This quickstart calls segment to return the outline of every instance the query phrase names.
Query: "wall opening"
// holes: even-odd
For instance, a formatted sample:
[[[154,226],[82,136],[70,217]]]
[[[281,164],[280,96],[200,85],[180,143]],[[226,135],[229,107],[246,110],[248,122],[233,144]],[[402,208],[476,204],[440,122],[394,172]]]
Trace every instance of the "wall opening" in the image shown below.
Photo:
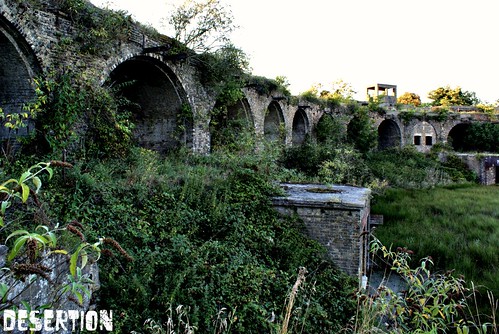
[[[273,101],[268,107],[264,121],[264,136],[266,140],[271,141],[278,141],[285,142],[285,138],[284,119],[283,114],[281,108],[277,102]]]
[[[192,147],[193,118],[191,109],[187,101],[186,95],[178,79],[170,69],[163,63],[153,58],[147,57],[136,57],[122,63],[115,68],[110,75],[110,86],[120,90],[123,97],[130,101],[126,108],[132,113],[131,118],[135,125],[134,136],[140,146],[163,153],[180,146]]]
[[[414,145],[418,146],[421,145],[421,135],[415,135],[414,138]]]
[[[464,123],[460,123],[453,127],[450,131],[448,137],[448,141],[452,146],[454,150],[463,152],[464,151],[468,151],[472,150],[473,143],[467,143],[465,140],[466,134],[471,125]]]
[[[40,70],[39,63],[34,52],[20,32],[6,19],[0,15],[0,107],[5,114],[21,113],[25,104],[32,101],[36,98],[35,89],[33,85],[33,79]],[[6,128],[0,123],[0,139],[4,140],[10,138],[27,135],[34,126],[33,121],[28,121],[25,128],[14,131]]]
[[[433,144],[433,137],[431,136],[425,136],[425,145],[428,146],[432,146]]]
[[[294,116],[293,122],[292,133],[292,145],[300,145],[304,142],[309,131],[309,122],[306,114],[304,110],[300,108],[297,111]]]
[[[392,147],[401,147],[401,132],[399,127],[395,121],[391,120],[384,120],[378,127],[378,149],[384,149]]]
[[[499,166],[495,166],[495,184],[499,184]]]
[[[222,146],[230,146],[238,143],[244,135],[254,135],[254,123],[249,103],[245,97],[232,104],[227,106],[219,101],[217,101],[212,111],[212,116],[210,122],[211,148],[212,150]]]

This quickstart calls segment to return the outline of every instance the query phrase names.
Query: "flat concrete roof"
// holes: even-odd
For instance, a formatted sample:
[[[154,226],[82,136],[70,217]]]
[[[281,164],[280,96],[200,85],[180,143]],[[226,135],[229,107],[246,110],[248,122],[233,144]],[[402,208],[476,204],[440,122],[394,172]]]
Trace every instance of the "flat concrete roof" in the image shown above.
[[[361,209],[367,206],[370,200],[371,190],[367,188],[339,185],[309,184],[281,183],[280,186],[286,192],[285,196],[271,198],[274,205],[289,206],[301,206],[316,207],[333,208],[356,209]]]

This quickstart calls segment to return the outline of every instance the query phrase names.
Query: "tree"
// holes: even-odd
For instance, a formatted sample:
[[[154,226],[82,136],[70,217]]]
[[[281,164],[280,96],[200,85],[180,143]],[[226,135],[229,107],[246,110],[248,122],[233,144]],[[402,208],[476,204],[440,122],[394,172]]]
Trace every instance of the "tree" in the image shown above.
[[[347,141],[354,145],[356,149],[363,153],[365,153],[376,147],[377,143],[377,129],[373,126],[373,122],[369,115],[369,110],[364,107],[359,107],[355,112],[354,116],[348,125],[347,130]]]
[[[352,88],[351,84],[346,82],[341,79],[332,82],[329,89],[323,89],[323,84],[317,84],[311,89],[315,89],[318,92],[320,97],[326,99],[331,99],[343,101],[348,100],[352,100],[353,96],[356,92]]]
[[[185,0],[183,4],[175,8],[173,13],[167,21],[174,28],[174,38],[192,50],[199,53],[203,53],[218,49],[221,47],[230,43],[229,35],[236,27],[233,23],[233,17],[228,5],[222,4],[221,0],[207,0],[201,1],[189,0]]]
[[[401,104],[408,105],[413,105],[416,107],[420,106],[421,104],[421,99],[419,95],[414,93],[406,92],[405,93],[398,97],[397,102]]]
[[[455,106],[459,105],[464,106],[469,106],[478,104],[480,101],[477,97],[475,92],[467,91],[462,91],[460,86],[452,89],[448,86],[444,87],[440,87],[428,93],[428,98],[433,100],[432,105],[435,106]]]

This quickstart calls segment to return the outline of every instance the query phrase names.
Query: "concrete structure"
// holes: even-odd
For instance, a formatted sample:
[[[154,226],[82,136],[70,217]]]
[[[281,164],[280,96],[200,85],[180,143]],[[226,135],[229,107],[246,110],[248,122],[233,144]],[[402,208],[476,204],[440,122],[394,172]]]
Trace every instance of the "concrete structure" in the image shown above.
[[[311,184],[281,184],[287,196],[273,198],[273,204],[277,211],[286,216],[298,215],[304,223],[305,233],[323,245],[332,261],[336,263],[338,267],[350,275],[360,277],[366,275],[367,269],[367,248],[369,225],[370,203],[370,189],[336,185],[331,186]]]
[[[367,96],[369,101],[373,100],[380,102],[380,106],[385,107],[394,107],[397,102],[397,85],[382,84],[378,83],[377,84],[367,87]]]
[[[483,154],[468,154],[465,153],[456,155],[467,165],[467,167],[471,170],[476,173],[479,179],[480,183],[486,185],[490,185],[499,184],[499,155]]]

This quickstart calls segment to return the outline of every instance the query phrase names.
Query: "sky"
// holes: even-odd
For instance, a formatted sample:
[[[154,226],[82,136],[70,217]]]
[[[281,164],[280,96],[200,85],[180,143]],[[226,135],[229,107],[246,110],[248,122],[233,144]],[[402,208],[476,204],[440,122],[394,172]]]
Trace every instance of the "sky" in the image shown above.
[[[439,87],[460,87],[465,91],[472,91],[484,102],[493,103],[499,99],[499,52],[496,38],[499,34],[499,0],[309,0],[305,1],[285,0],[221,0],[229,6],[238,29],[231,36],[232,42],[249,56],[252,74],[268,77],[285,76],[290,84],[290,91],[296,96],[318,82],[326,89],[339,80],[349,83],[356,92],[355,99],[366,100],[366,88],[377,83],[396,85],[399,96],[405,92],[417,93],[426,103],[428,92]],[[167,17],[181,0],[91,0],[96,6],[125,10],[140,22],[154,27],[167,35],[171,31],[165,24]]]

